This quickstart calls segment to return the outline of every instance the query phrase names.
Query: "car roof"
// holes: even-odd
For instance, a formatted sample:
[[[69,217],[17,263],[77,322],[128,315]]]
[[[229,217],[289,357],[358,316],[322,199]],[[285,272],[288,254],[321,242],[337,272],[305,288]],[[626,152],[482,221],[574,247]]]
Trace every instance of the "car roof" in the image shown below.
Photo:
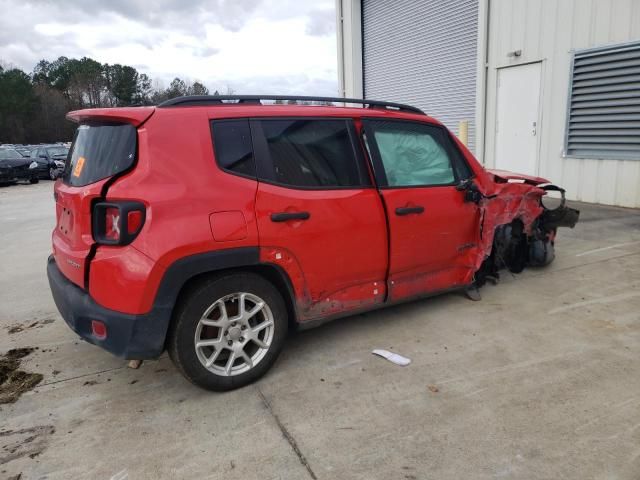
[[[143,123],[154,114],[170,115],[180,112],[206,111],[209,118],[276,117],[373,117],[389,119],[400,119],[418,121],[440,125],[442,124],[416,107],[402,104],[365,99],[358,99],[335,97],[325,97],[258,95],[208,96],[188,96],[171,99],[156,106],[106,108],[88,109],[69,112],[66,117],[72,121],[80,123],[92,120],[103,120],[129,123],[137,127]],[[290,103],[273,103],[278,100],[285,102],[303,102],[306,104]],[[338,103],[345,106],[334,105]]]

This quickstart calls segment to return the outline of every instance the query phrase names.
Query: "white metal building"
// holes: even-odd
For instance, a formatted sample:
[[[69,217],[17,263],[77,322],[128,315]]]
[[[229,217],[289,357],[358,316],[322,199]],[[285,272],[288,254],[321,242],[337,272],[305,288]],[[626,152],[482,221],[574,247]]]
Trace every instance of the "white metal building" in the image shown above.
[[[569,198],[583,201],[640,208],[640,0],[336,0],[340,86],[344,96],[401,102],[419,106],[457,133],[461,122],[469,125],[468,146],[486,166],[543,176],[566,188]]]

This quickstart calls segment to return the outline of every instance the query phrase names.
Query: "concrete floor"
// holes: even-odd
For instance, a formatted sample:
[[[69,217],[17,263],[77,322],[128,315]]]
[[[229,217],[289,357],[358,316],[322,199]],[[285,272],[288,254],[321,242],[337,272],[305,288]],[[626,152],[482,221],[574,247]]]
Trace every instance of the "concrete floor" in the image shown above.
[[[22,363],[28,371],[44,373],[43,383],[0,411],[0,479],[21,473],[23,479],[155,479],[159,478],[304,479],[640,479],[640,211],[582,205],[582,220],[574,230],[563,229],[558,236],[556,262],[548,268],[529,270],[515,277],[504,273],[501,285],[482,288],[482,302],[471,302],[456,293],[341,320],[314,330],[293,335],[271,373],[254,385],[226,394],[207,393],[184,381],[165,356],[134,370],[100,349],[78,340],[59,317],[49,293],[45,272],[54,213],[51,182],[0,188],[0,352],[23,345],[41,348]],[[409,367],[398,367],[369,353],[375,348],[389,348],[413,359]],[[19,333],[8,334],[8,326],[33,324],[40,323]]]

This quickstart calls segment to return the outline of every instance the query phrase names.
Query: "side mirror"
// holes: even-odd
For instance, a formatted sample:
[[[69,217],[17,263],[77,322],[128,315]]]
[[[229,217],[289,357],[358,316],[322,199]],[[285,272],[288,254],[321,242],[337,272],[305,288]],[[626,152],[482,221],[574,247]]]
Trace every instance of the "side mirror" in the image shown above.
[[[483,194],[479,191],[477,186],[472,179],[467,179],[462,181],[456,185],[456,190],[464,192],[464,202],[473,202],[478,204],[483,197]]]
[[[456,190],[460,191],[464,191],[468,190],[473,183],[471,179],[466,179],[461,181],[455,186]]]

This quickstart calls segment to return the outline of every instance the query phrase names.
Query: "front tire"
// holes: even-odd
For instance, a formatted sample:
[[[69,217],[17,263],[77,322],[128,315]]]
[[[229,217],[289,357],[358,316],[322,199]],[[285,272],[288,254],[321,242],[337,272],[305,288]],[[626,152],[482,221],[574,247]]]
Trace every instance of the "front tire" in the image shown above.
[[[39,183],[39,179],[36,177],[32,178],[28,181],[32,184],[36,184]]]
[[[275,287],[261,276],[251,273],[235,273],[208,279],[191,287],[183,297],[179,304],[169,332],[167,348],[171,359],[182,374],[193,383],[208,390],[225,391],[245,386],[263,376],[277,359],[286,338],[288,324],[287,311],[282,297]]]

